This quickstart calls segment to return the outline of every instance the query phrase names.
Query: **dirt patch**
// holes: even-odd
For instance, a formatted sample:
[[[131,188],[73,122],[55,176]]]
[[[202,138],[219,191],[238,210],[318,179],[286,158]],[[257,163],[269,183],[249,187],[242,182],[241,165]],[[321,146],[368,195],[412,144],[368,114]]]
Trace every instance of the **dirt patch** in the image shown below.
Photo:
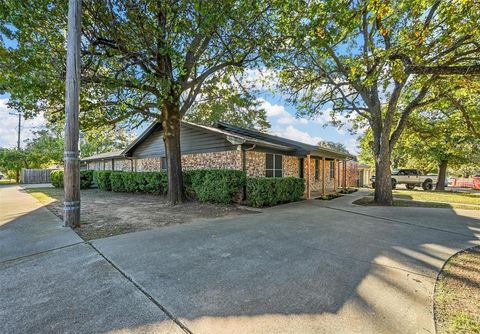
[[[434,307],[437,333],[457,333],[461,334],[480,333],[480,247],[475,247],[459,253],[452,257],[445,265],[438,277],[435,290]]]
[[[81,227],[74,230],[85,240],[97,239],[122,234],[166,226],[174,224],[181,224],[201,221],[214,218],[223,218],[246,214],[251,214],[256,212],[251,210],[240,208],[234,205],[221,205],[195,202],[191,201],[171,207],[166,201],[166,197],[144,194],[137,194],[106,192],[95,189],[81,190]],[[63,214],[63,190],[54,188],[46,188],[44,189],[28,189],[27,191],[40,200],[56,215],[61,218]],[[56,200],[44,201],[39,196],[48,196]]]

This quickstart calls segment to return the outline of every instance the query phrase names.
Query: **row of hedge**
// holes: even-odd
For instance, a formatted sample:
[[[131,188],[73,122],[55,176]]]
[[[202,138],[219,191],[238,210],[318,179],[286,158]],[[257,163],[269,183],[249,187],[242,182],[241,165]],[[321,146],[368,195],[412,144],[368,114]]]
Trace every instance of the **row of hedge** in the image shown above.
[[[162,172],[133,172],[111,171],[94,171],[94,179],[99,189],[104,191],[125,192],[140,192],[156,194],[166,194],[168,187],[168,179],[166,173]]]
[[[276,178],[256,177],[246,177],[246,173],[242,171],[225,169],[199,169],[184,172],[184,179],[185,189],[188,195],[202,202],[222,203],[226,204],[241,201],[244,190],[247,204],[255,207],[270,206],[300,200],[304,193],[305,185],[303,179],[291,177]],[[146,172],[100,171],[90,171],[81,171],[81,189],[89,188],[94,180],[100,190],[106,191],[159,194],[166,195],[168,188],[168,178],[166,172]],[[63,187],[63,171],[53,171],[51,175],[52,184],[57,187]]]
[[[91,187],[93,180],[94,171],[92,170],[83,170],[85,171],[80,171],[80,189],[87,189]],[[64,184],[64,171],[62,170],[55,170],[50,173],[50,177],[52,185],[55,187],[59,188],[63,188]]]
[[[291,177],[274,178],[258,177],[247,177],[244,171],[225,169],[196,169],[184,172],[184,179],[185,189],[188,195],[195,198],[201,202],[225,203],[239,202],[245,188],[246,192],[246,204],[257,207],[269,206],[301,200],[305,190],[305,184],[303,179]],[[157,194],[166,194],[168,189],[168,178],[166,172],[128,172],[94,171],[94,178],[99,189],[108,191],[123,192],[139,192]]]
[[[286,203],[300,200],[303,196],[305,188],[304,179],[291,177],[274,178],[260,177],[253,178],[247,178],[246,187],[246,196],[247,204],[255,207],[272,206],[283,203]]]

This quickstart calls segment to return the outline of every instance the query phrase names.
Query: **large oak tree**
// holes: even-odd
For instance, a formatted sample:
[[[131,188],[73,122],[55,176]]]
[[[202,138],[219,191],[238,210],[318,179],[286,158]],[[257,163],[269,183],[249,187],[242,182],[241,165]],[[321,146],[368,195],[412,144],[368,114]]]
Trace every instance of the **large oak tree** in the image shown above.
[[[138,124],[146,120],[162,121],[167,158],[169,184],[168,195],[172,203],[183,201],[183,186],[180,147],[180,122],[185,115],[198,101],[198,97],[207,92],[220,81],[257,62],[260,56],[260,46],[269,45],[267,40],[269,7],[266,1],[186,1],[127,0],[111,1],[84,0],[83,4],[82,41],[82,66],[81,119],[84,127],[128,121]],[[0,66],[6,76],[0,80],[0,87],[11,93],[11,106],[29,113],[37,113],[47,109],[53,114],[60,114],[63,109],[63,91],[65,48],[66,5],[64,1],[54,0],[6,1],[0,12],[1,33]]]
[[[359,117],[365,121],[371,129],[373,137],[371,148],[375,160],[376,178],[375,203],[392,206],[391,176],[390,163],[392,150],[408,123],[408,119],[413,111],[438,100],[439,88],[443,74],[470,75],[475,72],[480,54],[480,10],[478,2],[473,0],[459,1],[415,0],[384,1],[370,0],[326,0],[322,1],[306,1],[278,2],[277,33],[282,42],[271,58],[271,66],[279,70],[283,89],[290,96],[290,100],[298,106],[299,114],[313,117],[324,112],[330,112],[333,116],[341,114],[351,118]],[[466,72],[467,67],[473,71]]]

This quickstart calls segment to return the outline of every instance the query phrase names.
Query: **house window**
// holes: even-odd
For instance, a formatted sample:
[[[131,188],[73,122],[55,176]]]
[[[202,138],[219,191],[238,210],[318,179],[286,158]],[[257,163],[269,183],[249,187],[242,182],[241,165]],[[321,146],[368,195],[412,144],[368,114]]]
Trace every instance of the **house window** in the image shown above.
[[[274,154],[266,154],[266,177],[282,177],[282,155]]]
[[[333,160],[331,161],[330,162],[330,179],[333,179],[335,176],[335,161]]]
[[[315,159],[314,172],[315,176],[315,180],[319,181],[320,171],[320,161],[319,159]]]
[[[163,170],[167,170],[167,161],[166,157],[161,157],[161,169]]]
[[[299,178],[304,178],[304,159],[299,157],[298,162]]]

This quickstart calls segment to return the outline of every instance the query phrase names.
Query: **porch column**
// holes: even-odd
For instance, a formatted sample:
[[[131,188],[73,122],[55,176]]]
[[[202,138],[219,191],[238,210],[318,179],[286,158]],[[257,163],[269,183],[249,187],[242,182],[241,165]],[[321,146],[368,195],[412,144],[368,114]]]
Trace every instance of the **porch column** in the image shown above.
[[[347,189],[348,185],[347,184],[347,162],[348,161],[344,160],[343,165],[344,166],[343,169],[344,174],[343,179],[343,188],[346,189]]]
[[[336,192],[337,190],[337,184],[338,180],[337,175],[337,159],[334,159],[334,163],[333,166],[334,170],[333,172],[334,180],[333,184],[334,186],[333,191]]]
[[[307,167],[306,174],[306,195],[307,199],[311,199],[311,183],[310,185],[311,179],[310,175],[311,173],[311,164],[310,155],[307,155],[306,158],[306,163]]]
[[[322,157],[322,195],[323,197],[326,193],[325,188],[325,157]]]

